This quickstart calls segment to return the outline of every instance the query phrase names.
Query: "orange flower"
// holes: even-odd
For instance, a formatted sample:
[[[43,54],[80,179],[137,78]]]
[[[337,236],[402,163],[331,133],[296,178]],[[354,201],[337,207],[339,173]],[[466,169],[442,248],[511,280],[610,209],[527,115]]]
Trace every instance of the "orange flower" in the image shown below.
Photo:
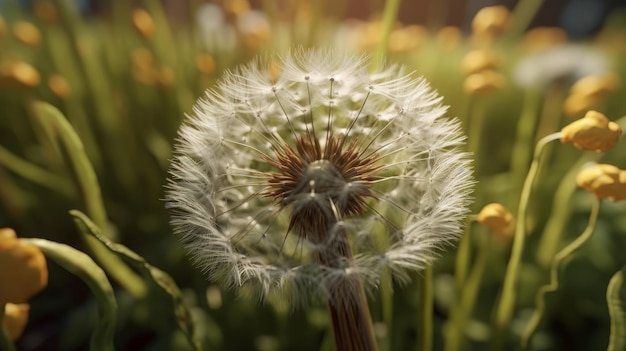
[[[509,238],[512,236],[514,229],[514,219],[512,214],[502,205],[498,203],[490,203],[481,210],[477,217],[477,222],[493,231],[493,233],[500,237]]]
[[[5,311],[3,320],[3,324],[7,331],[10,337],[13,341],[17,340],[22,334],[27,324],[29,316],[29,312],[30,306],[27,304],[19,304],[7,303],[5,306]]]
[[[615,201],[626,199],[626,170],[622,170],[610,164],[596,164],[582,170],[578,175],[576,179],[577,185],[592,193],[600,199],[604,199],[604,198]]]
[[[484,70],[473,74],[466,77],[463,84],[463,88],[466,94],[471,95],[486,95],[492,92],[499,90],[505,86],[505,79],[503,75],[491,70]]]
[[[48,272],[46,260],[44,255],[39,248],[24,240],[18,239],[14,231],[8,228],[0,229],[0,305],[8,303],[24,303],[34,295],[43,289],[47,285],[48,279]]]
[[[564,127],[561,131],[562,135],[560,139],[562,143],[571,143],[579,149],[596,151],[597,152],[603,152],[609,149],[615,145],[621,135],[621,129],[617,123],[608,120],[606,116],[596,111],[591,110],[586,113],[584,117]]]

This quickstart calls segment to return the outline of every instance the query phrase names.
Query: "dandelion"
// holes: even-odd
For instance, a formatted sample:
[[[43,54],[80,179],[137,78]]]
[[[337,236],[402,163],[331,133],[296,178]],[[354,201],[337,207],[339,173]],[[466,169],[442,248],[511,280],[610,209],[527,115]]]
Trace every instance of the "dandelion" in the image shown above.
[[[375,288],[386,270],[399,282],[408,281],[410,271],[419,271],[434,260],[441,249],[458,239],[470,199],[472,178],[468,155],[460,150],[464,142],[458,122],[443,118],[446,109],[425,81],[406,75],[403,69],[394,66],[368,74],[368,59],[322,51],[309,51],[290,54],[280,60],[281,72],[273,79],[267,62],[254,62],[226,75],[217,88],[196,104],[193,116],[180,128],[166,201],[173,212],[172,223],[194,260],[211,279],[229,287],[251,286],[263,297],[276,293],[294,306],[316,300],[327,300],[330,305],[353,309],[364,288]]]

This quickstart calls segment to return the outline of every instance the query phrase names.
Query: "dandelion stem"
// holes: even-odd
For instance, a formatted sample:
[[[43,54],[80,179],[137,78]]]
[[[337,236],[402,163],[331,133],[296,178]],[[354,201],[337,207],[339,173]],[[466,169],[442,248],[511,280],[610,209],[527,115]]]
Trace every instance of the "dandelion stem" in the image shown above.
[[[512,317],[515,304],[515,288],[524,246],[526,214],[534,181],[538,173],[542,153],[545,147],[549,142],[558,139],[561,133],[556,133],[547,136],[539,140],[536,146],[532,163],[524,183],[519,203],[516,225],[511,254],[506,270],[502,289],[493,324],[493,336],[491,342],[491,350],[499,350],[502,346],[505,330],[509,323]]]
[[[328,303],[337,350],[352,351],[378,351],[368,304],[361,280],[355,276],[346,276],[328,283],[328,289],[331,293]],[[352,252],[346,238],[340,238],[329,245],[323,251],[318,253],[317,258],[320,263],[331,267],[336,266],[339,258],[352,258]]]
[[[424,270],[422,279],[420,285],[418,307],[419,308],[418,315],[418,334],[417,351],[428,351],[432,350],[433,336],[433,327],[432,323],[433,313],[433,286],[432,288],[433,273],[432,266],[428,265]]]
[[[401,0],[386,0],[384,9],[381,35],[380,39],[376,48],[375,56],[372,62],[371,69],[374,71],[380,68],[383,64],[383,59],[389,47],[389,38],[397,19]]]
[[[562,262],[588,241],[593,233],[599,212],[600,202],[599,198],[594,198],[590,214],[588,223],[582,234],[568,245],[556,254],[552,262],[550,283],[543,286],[537,291],[536,300],[537,307],[534,311],[527,325],[522,338],[522,348],[527,349],[534,334],[540,322],[545,311],[545,298],[548,293],[558,290],[559,286],[559,270]]]

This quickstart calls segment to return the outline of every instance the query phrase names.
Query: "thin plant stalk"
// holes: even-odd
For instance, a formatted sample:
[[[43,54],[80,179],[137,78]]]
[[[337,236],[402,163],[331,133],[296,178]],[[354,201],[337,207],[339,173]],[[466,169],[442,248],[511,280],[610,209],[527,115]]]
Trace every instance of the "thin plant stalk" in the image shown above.
[[[449,323],[445,330],[445,351],[455,351],[459,350],[463,341],[463,332],[471,315],[481,283],[492,246],[492,236],[490,235],[481,240],[477,255],[476,260],[469,275],[463,285],[459,287],[460,293],[460,302],[455,308],[451,315]]]
[[[372,70],[375,70],[379,68],[384,64],[383,59],[387,52],[389,45],[389,38],[397,19],[401,0],[386,0],[384,8],[382,22],[382,27],[379,41],[376,49],[374,58],[372,61]]]
[[[502,290],[496,308],[495,317],[493,323],[493,335],[491,341],[491,350],[500,350],[504,340],[506,329],[513,315],[516,297],[516,284],[525,241],[526,231],[525,225],[530,196],[534,182],[539,170],[540,160],[546,145],[550,142],[560,138],[561,133],[554,133],[539,140],[535,149],[533,160],[523,186],[518,209],[516,225],[510,257],[506,270]]]
[[[463,236],[460,240],[457,252],[455,264],[455,276],[457,289],[460,290],[464,286],[467,275],[468,267],[470,263],[471,257],[471,240],[470,236],[471,228],[471,223],[475,220],[475,216],[469,217],[465,227],[465,231]]]
[[[422,273],[422,278],[420,282],[418,296],[418,313],[417,348],[418,351],[428,351],[432,350],[433,342],[433,324],[432,324],[434,304],[433,287],[433,268],[429,264]]]
[[[11,339],[6,328],[3,323],[1,323],[4,319],[5,310],[6,306],[4,304],[0,306],[0,350],[9,351],[16,351],[15,345]]]
[[[544,0],[520,0],[517,4],[513,12],[513,20],[511,26],[508,30],[507,37],[513,40],[520,37],[528,27],[544,2]]]
[[[519,194],[523,186],[524,176],[527,172],[531,159],[531,151],[539,115],[538,111],[541,100],[541,91],[537,88],[531,88],[525,91],[523,100],[522,109],[517,123],[515,141],[512,152],[510,163],[510,171],[512,179],[513,189],[511,193],[516,199]],[[516,201],[511,201],[511,209],[517,209]]]
[[[530,319],[522,336],[522,345],[523,349],[528,349],[533,336],[545,312],[545,298],[547,294],[558,290],[559,286],[559,270],[564,260],[570,257],[577,250],[590,239],[593,233],[598,216],[601,202],[596,196],[593,201],[588,223],[581,235],[556,254],[552,262],[549,284],[542,286],[537,293],[536,298],[536,302],[537,306]]]

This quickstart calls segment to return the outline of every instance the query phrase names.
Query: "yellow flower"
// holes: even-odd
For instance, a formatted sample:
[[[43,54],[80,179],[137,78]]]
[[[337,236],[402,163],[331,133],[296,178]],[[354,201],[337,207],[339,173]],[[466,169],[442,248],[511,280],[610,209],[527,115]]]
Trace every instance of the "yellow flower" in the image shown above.
[[[25,21],[21,21],[14,24],[13,31],[14,35],[18,40],[24,44],[31,46],[37,46],[41,41],[41,35],[39,29],[33,24]]]
[[[44,255],[39,248],[24,240],[18,239],[14,231],[8,228],[0,229],[0,305],[8,303],[23,303],[27,301],[34,295],[46,287],[48,280],[48,272],[46,260]]]
[[[490,203],[482,208],[477,217],[477,222],[491,230],[495,234],[500,237],[506,238],[510,238],[514,231],[515,222],[512,214],[502,205],[498,203]]]
[[[206,53],[201,53],[196,56],[195,65],[196,63],[196,68],[202,73],[206,74],[210,74],[214,72],[216,67],[216,64],[214,58],[210,55]]]
[[[562,28],[556,27],[536,27],[527,31],[522,38],[522,47],[529,51],[538,51],[566,43],[568,39],[566,32]]]
[[[507,7],[501,5],[497,6],[491,6],[485,7],[479,10],[474,17],[472,23],[472,32],[475,37],[483,39],[491,39],[501,34],[508,26],[510,22],[511,16],[510,12]]]
[[[132,22],[135,29],[145,38],[151,38],[154,33],[154,23],[152,17],[146,10],[142,9],[135,9],[132,13]]]
[[[608,120],[606,116],[596,111],[591,110],[586,113],[584,117],[564,127],[561,131],[562,135],[560,139],[561,143],[571,143],[576,147],[585,150],[590,150],[598,152],[603,152],[614,146],[617,142],[621,134],[621,129],[617,123]]]
[[[66,79],[62,76],[58,74],[54,74],[48,77],[48,86],[53,93],[60,98],[64,99],[68,97],[70,92],[69,85]]]
[[[21,87],[30,88],[38,86],[41,79],[37,70],[27,63],[19,61],[20,62],[8,62],[0,63],[0,87]]]
[[[500,58],[495,52],[488,50],[480,49],[469,51],[466,55],[465,55],[462,62],[462,66],[463,70],[466,74],[470,74],[475,73],[486,70],[494,69],[500,65]]]
[[[571,95],[593,96],[603,97],[617,89],[619,85],[620,81],[619,77],[614,74],[607,74],[586,76],[576,81],[572,86],[570,92]]]
[[[19,304],[7,303],[5,306],[5,311],[3,320],[3,324],[7,331],[10,337],[13,341],[17,340],[22,334],[27,324],[29,316],[29,312],[30,306],[27,304]]]
[[[609,164],[596,164],[582,170],[577,176],[576,181],[578,186],[592,193],[600,199],[607,199],[615,201],[626,199],[626,171]]]
[[[469,95],[485,95],[502,88],[505,84],[505,79],[503,75],[491,70],[484,70],[470,75],[464,80],[463,87],[464,91]]]
[[[424,27],[416,25],[411,25],[393,30],[389,38],[389,50],[392,52],[406,52],[417,49],[423,45],[427,39],[428,33]]]
[[[461,30],[457,27],[453,26],[445,26],[438,31],[437,36],[437,40],[439,45],[443,48],[447,50],[451,50],[457,48],[461,43],[463,39],[463,35]]]

